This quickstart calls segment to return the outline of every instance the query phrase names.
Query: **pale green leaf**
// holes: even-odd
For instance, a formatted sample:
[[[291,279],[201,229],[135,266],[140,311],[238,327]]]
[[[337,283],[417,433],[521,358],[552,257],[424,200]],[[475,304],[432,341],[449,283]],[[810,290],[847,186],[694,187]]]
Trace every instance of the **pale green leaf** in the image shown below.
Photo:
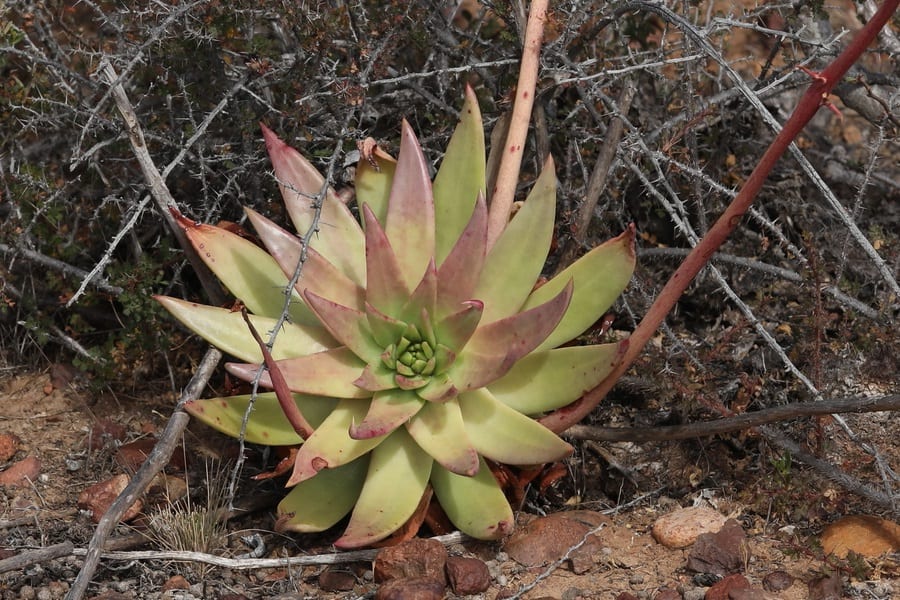
[[[333,544],[340,548],[355,548],[370,545],[387,537],[402,526],[414,513],[427,486],[433,463],[432,458],[421,449],[402,427],[390,435],[372,451],[365,482],[344,535]]]
[[[609,308],[625,288],[630,280],[635,264],[634,241],[634,229],[629,230],[593,249],[532,293],[524,304],[523,310],[536,306],[557,294],[570,280],[574,281],[574,293],[568,309],[557,327],[537,349],[542,350],[556,347],[578,336],[597,321]]]
[[[484,314],[481,321],[488,323],[517,313],[531,293],[545,263],[552,239],[555,215],[556,193],[556,180],[551,160],[544,169],[522,207],[510,222],[489,252],[485,260],[480,279],[473,297],[484,302]]]
[[[474,475],[478,468],[478,453],[469,441],[460,409],[456,402],[449,401],[444,403],[428,402],[406,425],[406,429],[420,447],[445,468],[460,475]]]
[[[612,370],[619,358],[618,344],[595,345],[567,347],[532,353],[519,361],[507,374],[489,385],[490,392],[500,401],[519,412],[532,415],[566,406],[600,383]]]
[[[337,468],[323,470],[314,477],[295,485],[278,505],[279,531],[291,531],[304,533],[324,531],[334,525],[350,512],[359,497],[365,479],[369,461],[367,455]]]
[[[316,429],[312,436],[301,446],[295,459],[294,470],[286,485],[291,486],[315,476],[321,469],[333,468],[346,464],[367,453],[381,443],[387,436],[362,440],[355,440],[349,437],[349,429],[353,423],[362,421],[368,409],[369,401],[345,399],[339,402],[327,417]]]
[[[434,197],[436,232],[435,247],[435,263],[440,266],[453,247],[469,220],[478,195],[485,194],[485,144],[481,113],[474,91],[467,85],[465,101],[460,114],[460,120],[451,138],[434,182]]]
[[[180,322],[205,340],[225,353],[244,361],[257,363],[262,362],[263,358],[259,346],[252,336],[248,327],[241,313],[227,309],[198,304],[164,296],[154,297]],[[271,352],[276,360],[301,356],[321,352],[337,345],[329,333],[321,327],[288,323],[284,323],[276,338],[275,344]],[[249,319],[259,334],[267,340],[276,323],[276,319],[249,314]]]
[[[502,538],[512,532],[515,523],[511,507],[484,459],[480,459],[480,465],[477,473],[472,477],[455,474],[436,463],[432,468],[431,482],[435,495],[451,522],[464,533],[478,539],[490,540]]]
[[[273,392],[258,394],[248,421],[245,434],[245,442],[271,446],[297,445],[303,441],[286,419],[277,399]],[[195,400],[185,404],[185,410],[198,420],[229,436],[236,438],[240,436],[243,420],[250,403],[250,395],[241,395],[228,397]],[[319,426],[336,406],[337,401],[331,398],[298,394],[293,394],[295,403],[308,422],[314,427]]]
[[[543,425],[500,402],[485,388],[462,394],[457,398],[470,440],[480,454],[494,461],[506,464],[530,465],[557,461],[571,454],[573,448]]]
[[[404,120],[401,129],[401,141],[396,170],[391,189],[384,229],[397,258],[407,289],[413,289],[419,282],[434,252],[435,236],[434,206],[431,182],[427,164],[417,139],[409,123]]]
[[[278,317],[282,312],[288,280],[275,260],[264,250],[250,241],[219,227],[201,224],[184,227],[185,233],[203,261],[233,295],[245,305],[250,312],[261,316]],[[318,324],[316,318],[303,302],[298,294],[292,290],[292,302],[289,313],[294,322],[312,325]]]

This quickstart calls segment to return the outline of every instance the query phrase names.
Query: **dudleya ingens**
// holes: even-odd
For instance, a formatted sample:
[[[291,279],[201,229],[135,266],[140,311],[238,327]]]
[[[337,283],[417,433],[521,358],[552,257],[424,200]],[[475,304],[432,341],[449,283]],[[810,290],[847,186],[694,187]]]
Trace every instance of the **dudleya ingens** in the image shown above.
[[[544,284],[535,288],[549,251],[554,228],[556,181],[550,160],[522,206],[493,247],[487,247],[484,138],[479,108],[469,89],[461,116],[433,184],[426,160],[411,127],[404,121],[397,161],[380,152],[359,161],[355,188],[362,224],[331,190],[324,199],[319,227],[294,291],[289,318],[271,352],[299,411],[314,432],[304,441],[273,392],[258,395],[249,418],[245,439],[256,444],[298,446],[287,485],[292,488],[279,506],[281,528],[305,532],[326,530],[353,511],[338,547],[360,547],[385,538],[406,523],[429,485],[449,518],[461,531],[485,540],[500,537],[513,528],[512,510],[486,461],[527,466],[559,460],[571,453],[571,446],[530,417],[567,405],[603,379],[617,360],[616,344],[559,347],[591,327],[627,285],[634,267],[633,235],[630,231],[596,248]],[[263,333],[272,329],[284,303],[283,291],[301,256],[301,239],[248,208],[248,217],[265,248],[221,228],[181,220],[191,242],[214,273],[250,313],[254,328]],[[227,364],[230,373],[250,382],[264,358],[240,313],[159,296],[159,301],[182,323],[225,352],[245,362]],[[307,160],[263,125],[265,140],[291,221],[301,235],[311,226],[324,179]],[[186,408],[192,415],[227,434],[237,436],[250,401],[247,395],[193,401]],[[271,388],[273,378],[265,372],[260,384]]]

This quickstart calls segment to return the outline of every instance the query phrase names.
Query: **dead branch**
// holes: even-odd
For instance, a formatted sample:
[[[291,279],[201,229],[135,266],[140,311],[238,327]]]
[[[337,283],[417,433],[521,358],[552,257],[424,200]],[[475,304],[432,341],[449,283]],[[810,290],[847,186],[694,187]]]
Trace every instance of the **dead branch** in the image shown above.
[[[743,430],[766,424],[780,422],[799,417],[845,413],[856,413],[900,410],[900,394],[871,398],[853,398],[791,404],[738,415],[717,420],[683,425],[641,428],[613,427],[602,427],[583,425],[574,425],[562,434],[570,439],[617,442],[666,441],[696,438]]]
[[[518,82],[508,136],[502,148],[502,154],[495,188],[490,191],[490,210],[488,222],[488,249],[494,244],[506,226],[514,198],[534,101],[544,23],[546,19],[548,0],[534,0],[530,5]]]
[[[219,350],[210,348],[201,361],[192,379],[184,390],[168,423],[155,447],[127,486],[111,505],[98,524],[85,555],[85,561],[66,597],[67,600],[80,600],[84,595],[98,565],[107,538],[118,524],[122,516],[138,497],[143,494],[155,476],[168,462],[177,445],[189,421],[189,415],[181,409],[186,402],[197,399],[223,356]]]
[[[87,281],[93,286],[102,291],[117,295],[121,294],[123,291],[122,287],[111,285],[106,279],[99,277],[90,278],[88,272],[68,264],[62,261],[45,255],[36,251],[20,247],[13,247],[6,244],[0,243],[0,253],[18,256],[35,263],[59,272],[65,276],[81,279]]]
[[[23,569],[29,566],[42,563],[57,558],[64,556],[71,555],[74,549],[74,545],[71,541],[67,541],[44,548],[24,551],[14,556],[0,560],[0,573],[14,570]]]
[[[213,275],[200,258],[169,210],[178,206],[150,155],[139,120],[114,68],[107,62],[102,68],[103,75],[112,86],[113,97],[126,125],[126,129],[135,155],[149,186],[159,212],[163,216],[202,284],[211,302],[216,306],[225,302],[225,297]]]
[[[180,551],[132,551],[102,552],[100,557],[112,560],[155,560],[197,562],[235,570],[253,570],[267,568],[281,568],[301,566],[344,564],[358,562],[371,562],[379,551],[378,549],[360,550],[336,553],[268,559],[236,559],[198,552]],[[451,545],[461,543],[471,538],[459,532],[431,538],[445,545]],[[91,551],[77,548],[71,553],[77,555],[87,555]]]

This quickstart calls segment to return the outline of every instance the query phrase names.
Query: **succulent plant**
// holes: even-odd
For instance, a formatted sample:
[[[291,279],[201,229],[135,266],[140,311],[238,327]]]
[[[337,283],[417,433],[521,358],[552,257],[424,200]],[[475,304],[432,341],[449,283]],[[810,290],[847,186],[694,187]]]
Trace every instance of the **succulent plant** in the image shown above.
[[[180,220],[188,237],[213,272],[246,308],[255,330],[270,333],[285,302],[284,291],[302,256],[305,261],[290,304],[290,313],[271,350],[274,369],[261,375],[261,386],[273,388],[283,379],[293,396],[286,401],[270,391],[257,396],[244,432],[246,441],[275,446],[297,446],[287,495],[279,505],[281,528],[300,532],[325,531],[353,511],[344,534],[334,545],[346,548],[368,545],[389,536],[411,517],[429,485],[449,518],[460,530],[480,539],[496,539],[513,529],[513,512],[487,462],[527,466],[556,461],[570,454],[570,445],[531,418],[571,403],[604,378],[617,360],[617,344],[560,347],[594,324],[626,286],[634,266],[632,231],[595,248],[543,285],[536,286],[552,242],[557,187],[551,160],[495,245],[487,248],[484,141],[480,112],[473,92],[468,89],[463,111],[433,184],[427,162],[411,127],[404,121],[397,161],[379,150],[362,158],[356,170],[356,196],[362,223],[330,189],[321,205],[318,233],[305,250],[301,239],[251,209],[246,213],[264,247],[222,228]],[[183,324],[242,363],[228,363],[228,372],[249,382],[256,378],[265,356],[240,312],[160,296],[159,301]],[[290,218],[301,235],[316,223],[316,196],[324,187],[324,179],[307,160],[263,125],[265,141]],[[193,401],[185,408],[198,419],[231,436],[238,436],[252,398],[245,395]]]

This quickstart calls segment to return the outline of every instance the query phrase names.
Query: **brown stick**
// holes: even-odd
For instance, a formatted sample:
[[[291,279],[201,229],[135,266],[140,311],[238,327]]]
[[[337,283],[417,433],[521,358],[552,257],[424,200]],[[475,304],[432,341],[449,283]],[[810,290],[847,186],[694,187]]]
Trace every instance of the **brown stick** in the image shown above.
[[[494,244],[507,225],[516,190],[534,99],[539,63],[539,58],[543,35],[543,30],[549,0],[532,0],[526,27],[523,52],[508,136],[502,150],[502,156],[495,186],[490,195],[490,212],[488,222],[488,249]]]
[[[574,425],[564,432],[564,436],[572,439],[602,441],[665,441],[695,438],[742,430],[804,416],[900,410],[900,394],[873,398],[852,398],[791,404],[738,415],[717,420],[683,425],[639,428],[601,427],[582,425]]]
[[[32,550],[24,551],[14,556],[0,560],[0,574],[8,571],[22,569],[31,565],[45,562],[53,559],[72,554],[75,545],[70,541],[66,541],[49,547]]]
[[[194,249],[171,213],[171,209],[177,209],[177,205],[168,188],[161,174],[150,156],[138,118],[114,68],[108,62],[103,69],[103,76],[112,84],[112,94],[118,109],[125,123],[131,145],[160,213],[164,218],[194,270],[212,304],[221,306],[226,300],[220,286]]]
[[[175,410],[154,448],[128,485],[110,506],[97,526],[88,548],[84,563],[69,592],[66,596],[66,600],[80,600],[86,591],[99,562],[107,538],[117,525],[125,512],[146,489],[155,476],[168,462],[189,421],[189,415],[182,410],[184,403],[198,398],[221,359],[222,355],[218,349],[209,348],[188,385],[183,391]]]
[[[671,277],[629,339],[622,342],[623,359],[606,379],[579,400],[542,418],[540,422],[553,431],[559,433],[578,423],[595,408],[638,357],[690,283],[739,224],[778,161],[823,104],[834,86],[863,53],[900,4],[900,0],[885,0],[884,4],[837,58],[823,71],[814,77],[811,84],[779,134],[768,148],[736,197]]]

